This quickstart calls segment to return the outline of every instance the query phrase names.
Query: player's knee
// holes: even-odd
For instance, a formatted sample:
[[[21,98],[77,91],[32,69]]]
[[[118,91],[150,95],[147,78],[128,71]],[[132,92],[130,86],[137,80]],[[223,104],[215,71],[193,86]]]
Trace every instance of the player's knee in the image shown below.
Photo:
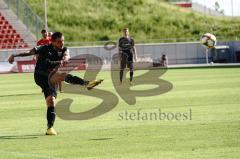
[[[61,80],[65,78],[68,74],[69,73],[62,72],[64,73],[59,73],[58,75],[58,79]]]
[[[60,82],[65,80],[65,78],[67,75],[67,73],[58,73],[54,75],[50,80],[50,81],[52,84],[56,84]]]
[[[55,106],[55,97],[50,95],[50,97],[49,95],[46,99],[47,106]]]

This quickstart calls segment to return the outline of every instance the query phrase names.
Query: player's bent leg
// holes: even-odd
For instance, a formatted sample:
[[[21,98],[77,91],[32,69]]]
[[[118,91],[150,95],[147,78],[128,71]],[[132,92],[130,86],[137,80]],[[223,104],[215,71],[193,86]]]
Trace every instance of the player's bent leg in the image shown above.
[[[70,74],[67,74],[65,77],[64,81],[70,84],[76,84],[80,85],[85,86],[90,82],[85,80],[84,80],[81,78],[77,76],[74,76]]]
[[[96,86],[103,82],[103,80],[102,79],[98,80],[91,81],[87,81],[77,76],[74,76],[70,74],[57,72],[55,73],[54,74],[50,76],[50,84],[54,86],[58,84],[59,82],[64,81],[70,84],[75,84],[79,85],[86,86],[88,90],[90,90],[94,88]]]
[[[65,80],[65,79],[68,74],[67,73],[63,73],[57,72],[55,73],[51,75],[50,75],[49,79],[50,77],[50,82],[52,85],[56,85],[61,82]]]
[[[96,86],[103,82],[103,79],[90,81],[87,81],[79,77],[71,75],[72,74],[67,74],[67,76],[65,78],[65,82],[72,84],[78,84],[84,86],[86,86],[88,90],[90,90],[94,88]]]
[[[46,96],[47,109],[47,122],[48,122],[47,124],[48,128],[46,134],[47,135],[57,135],[57,133],[53,128],[53,127],[55,120],[56,115],[55,110],[55,97],[51,95],[50,94],[47,98]]]
[[[55,85],[60,82],[63,81],[64,81],[70,84],[75,84],[79,85],[86,86],[88,90],[90,90],[94,88],[96,86],[103,82],[103,79],[91,81],[87,81],[77,76],[74,76],[70,74],[64,73],[59,73],[57,72],[51,77],[50,82],[54,85]]]

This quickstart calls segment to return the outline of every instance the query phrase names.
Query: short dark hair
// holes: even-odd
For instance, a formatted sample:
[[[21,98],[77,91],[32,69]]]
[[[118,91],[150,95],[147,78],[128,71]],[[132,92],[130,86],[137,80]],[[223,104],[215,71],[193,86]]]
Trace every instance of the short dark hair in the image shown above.
[[[46,33],[47,32],[46,29],[42,29],[41,32],[42,33]]]
[[[128,28],[124,28],[123,31],[130,30]]]
[[[52,34],[51,39],[54,40],[59,39],[57,38],[62,38],[63,34],[60,32],[56,32]]]

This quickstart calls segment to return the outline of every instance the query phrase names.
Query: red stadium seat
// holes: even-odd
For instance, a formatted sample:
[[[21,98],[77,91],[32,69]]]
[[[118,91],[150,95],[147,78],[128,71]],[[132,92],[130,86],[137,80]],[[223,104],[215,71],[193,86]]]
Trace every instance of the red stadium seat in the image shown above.
[[[7,29],[9,30],[6,30],[7,34],[12,34],[12,30],[11,29]]]
[[[8,43],[8,41],[9,40],[5,39],[4,38],[3,43],[7,44],[5,43]]]
[[[7,20],[1,13],[0,15],[0,49],[8,49],[20,47],[21,48],[27,48],[28,46],[17,32]]]
[[[2,48],[5,49],[6,47],[6,45],[2,45]]]
[[[16,35],[16,30],[14,29],[12,29],[14,35],[15,33]]]
[[[19,38],[15,39],[14,40],[15,43],[20,43],[21,42]]]
[[[16,35],[12,34],[10,36],[11,39],[14,39],[14,36]]]
[[[7,39],[11,37],[7,34],[5,34],[5,38]]]
[[[10,45],[9,43],[7,46],[8,49],[11,49],[12,47],[11,43]]]
[[[19,39],[20,37],[20,35],[19,34],[15,34],[15,37],[13,38]]]
[[[12,26],[10,25],[9,24],[8,28],[14,30]]]
[[[8,39],[9,44],[10,43],[13,43],[13,39]]]

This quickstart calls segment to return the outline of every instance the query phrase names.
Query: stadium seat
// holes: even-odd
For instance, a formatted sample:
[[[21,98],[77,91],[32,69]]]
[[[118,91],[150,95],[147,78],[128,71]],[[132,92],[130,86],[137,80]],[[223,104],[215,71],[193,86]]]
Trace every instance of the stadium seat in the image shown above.
[[[5,34],[5,38],[8,39],[11,37],[7,34]]]
[[[14,38],[17,39],[21,38],[20,37],[20,35],[19,34],[15,34]]]
[[[7,27],[8,26],[4,25],[3,24],[2,29],[7,29]]]
[[[7,34],[12,34],[12,30],[10,29],[8,29],[6,30]]]
[[[8,49],[20,47],[18,48],[27,48],[28,46],[17,32],[7,20],[0,12],[0,49]]]

